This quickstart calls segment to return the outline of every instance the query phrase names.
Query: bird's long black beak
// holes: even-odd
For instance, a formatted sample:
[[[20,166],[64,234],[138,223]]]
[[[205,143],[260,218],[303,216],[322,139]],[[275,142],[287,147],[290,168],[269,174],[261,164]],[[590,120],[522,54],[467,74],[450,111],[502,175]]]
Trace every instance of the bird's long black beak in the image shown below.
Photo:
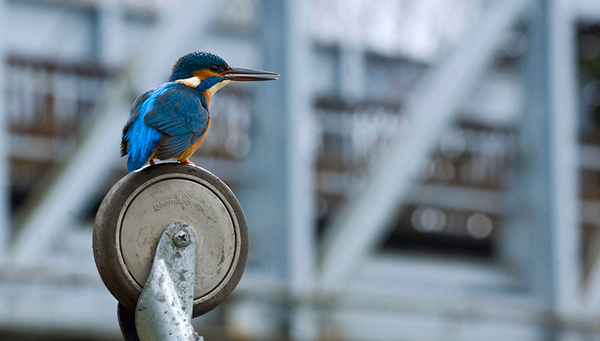
[[[276,73],[265,71],[251,69],[241,68],[235,68],[235,67],[222,73],[221,72],[221,76],[228,80],[237,81],[258,81],[277,80],[280,75]]]

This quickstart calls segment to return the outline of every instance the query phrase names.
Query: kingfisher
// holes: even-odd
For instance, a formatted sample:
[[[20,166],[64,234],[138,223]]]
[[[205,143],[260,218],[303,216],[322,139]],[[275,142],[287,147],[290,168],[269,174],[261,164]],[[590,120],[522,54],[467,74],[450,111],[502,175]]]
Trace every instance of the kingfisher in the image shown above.
[[[142,167],[147,163],[154,164],[155,159],[164,160],[173,158],[182,163],[193,164],[189,159],[204,140],[211,123],[209,107],[212,96],[221,88],[234,81],[256,81],[277,80],[279,74],[271,72],[229,66],[221,57],[207,52],[197,52],[187,53],[174,64],[169,81],[152,90],[145,92],[136,99],[130,111],[130,117],[123,129],[121,144],[121,156],[127,155],[127,170],[131,172]]]

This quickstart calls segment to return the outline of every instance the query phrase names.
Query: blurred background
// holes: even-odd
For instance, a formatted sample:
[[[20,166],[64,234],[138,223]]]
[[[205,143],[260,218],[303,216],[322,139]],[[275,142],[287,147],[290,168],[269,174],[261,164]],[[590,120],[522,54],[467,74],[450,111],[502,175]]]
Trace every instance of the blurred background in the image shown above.
[[[197,49],[216,53],[232,65],[282,73],[280,81],[226,86],[212,101],[213,124],[206,140],[191,160],[223,179],[238,196],[248,220],[251,252],[245,274],[235,292],[217,309],[194,320],[196,331],[207,340],[541,340],[579,341],[600,339],[600,0],[0,0],[0,340],[122,340],[116,317],[116,302],[99,279],[92,256],[91,239],[94,215],[105,193],[126,173],[125,160],[119,157],[120,133],[136,96],[166,80],[177,57]]]

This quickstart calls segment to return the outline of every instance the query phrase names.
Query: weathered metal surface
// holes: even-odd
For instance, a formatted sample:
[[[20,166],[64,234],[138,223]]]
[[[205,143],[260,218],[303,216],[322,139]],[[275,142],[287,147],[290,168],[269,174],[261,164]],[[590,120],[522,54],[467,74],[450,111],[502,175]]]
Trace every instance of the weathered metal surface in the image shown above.
[[[193,304],[193,296],[196,268],[196,235],[194,231],[188,224],[181,222],[174,222],[167,226],[161,236],[156,251],[153,264],[147,281],[139,298],[135,313],[135,324],[140,341],[203,340],[194,330],[191,324]]]
[[[133,199],[122,213],[121,224],[117,226],[121,252],[124,264],[137,284],[142,287],[146,280],[151,267],[157,240],[165,226],[174,221],[182,221],[188,223],[198,235],[198,268],[194,298],[202,298],[219,289],[228,276],[236,254],[236,233],[234,224],[226,206],[207,184],[199,183],[198,179],[179,175],[176,179],[171,173],[161,177],[156,177],[139,188],[139,192],[132,194]]]

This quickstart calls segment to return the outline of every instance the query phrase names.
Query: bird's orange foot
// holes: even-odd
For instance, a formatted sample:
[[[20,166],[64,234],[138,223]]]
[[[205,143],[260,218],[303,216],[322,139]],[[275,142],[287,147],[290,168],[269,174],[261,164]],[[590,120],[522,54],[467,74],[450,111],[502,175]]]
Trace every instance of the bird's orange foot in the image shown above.
[[[182,163],[195,166],[195,163],[192,162],[188,159],[186,159],[182,161]]]
[[[151,166],[155,165],[155,161],[152,159],[149,160],[149,165]]]

